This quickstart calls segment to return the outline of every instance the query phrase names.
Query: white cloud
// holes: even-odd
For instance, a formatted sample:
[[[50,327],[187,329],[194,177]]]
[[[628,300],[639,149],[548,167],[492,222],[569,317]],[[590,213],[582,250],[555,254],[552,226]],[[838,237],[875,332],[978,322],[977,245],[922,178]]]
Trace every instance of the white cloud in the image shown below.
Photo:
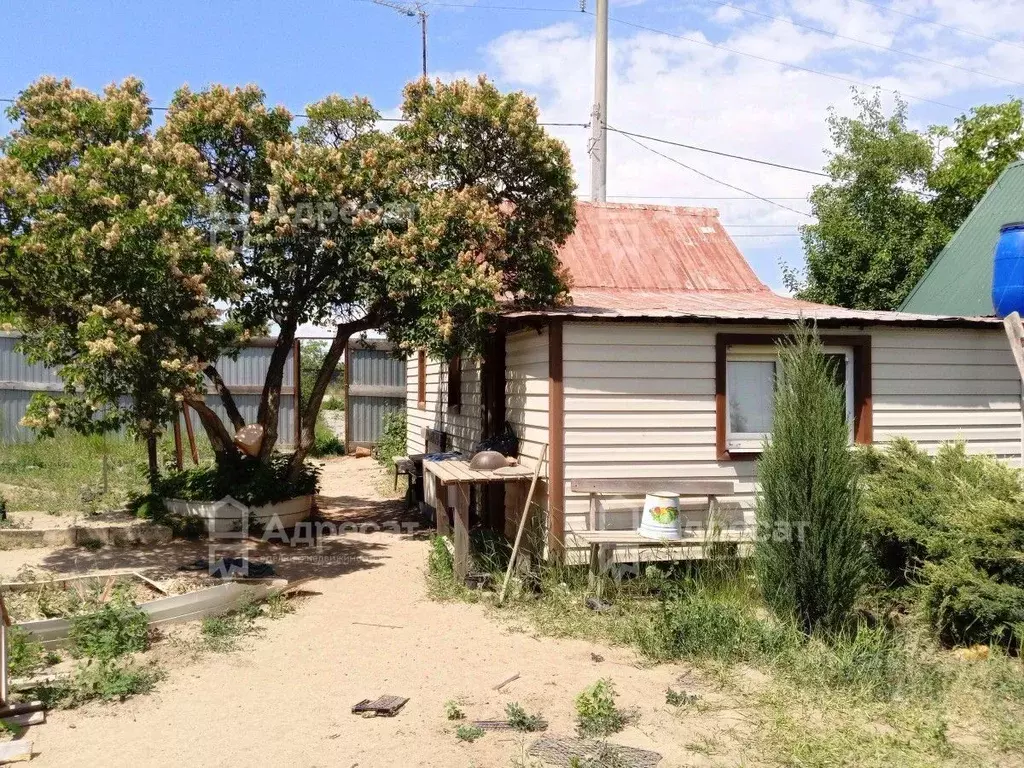
[[[821,169],[829,143],[825,118],[830,104],[847,114],[852,111],[851,84],[659,34],[638,31],[612,23],[609,124],[615,127],[810,169]],[[829,72],[840,78],[867,81],[908,94],[958,106],[999,99],[1022,89],[974,74],[886,52],[787,24],[720,9],[713,12],[716,21],[738,20],[721,45],[753,55]],[[545,121],[585,121],[592,101],[593,43],[589,24],[561,23],[539,29],[508,32],[486,46],[490,74],[502,85],[536,93]],[[811,25],[1013,79],[1024,79],[1024,50],[955,35],[854,1],[793,0],[771,6],[771,15],[788,15]],[[745,225],[731,230],[735,235],[765,232],[749,225],[808,223],[809,218],[762,202],[746,200],[692,201],[634,197],[639,196],[737,197],[739,193],[672,164],[614,133],[609,136],[608,194],[639,202],[716,206],[727,224]],[[651,146],[728,183],[766,196],[805,198],[818,178],[649,142]],[[737,239],[765,281],[780,287],[775,254],[799,260],[798,238]],[[588,131],[575,127],[554,130],[569,145],[582,194],[589,192]],[[898,7],[944,19],[973,6],[981,14],[996,5],[989,0],[929,0],[929,4]],[[910,101],[913,119],[922,125],[954,119],[956,111]],[[700,28],[666,28],[677,35],[708,41]],[[810,209],[804,199],[779,201],[802,212]],[[1024,0],[1015,1],[1019,13]]]

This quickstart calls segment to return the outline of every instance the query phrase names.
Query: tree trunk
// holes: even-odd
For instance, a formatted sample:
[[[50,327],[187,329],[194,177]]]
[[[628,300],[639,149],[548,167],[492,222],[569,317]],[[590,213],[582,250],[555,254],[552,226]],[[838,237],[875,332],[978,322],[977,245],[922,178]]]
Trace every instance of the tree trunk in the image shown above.
[[[240,460],[240,452],[234,444],[233,438],[220,418],[202,399],[188,399],[188,403],[196,412],[205,431],[216,456],[217,463],[222,466]]]
[[[362,319],[338,325],[335,337],[326,354],[301,414],[300,438],[291,459],[289,473],[289,479],[295,478],[315,441],[315,429],[322,401],[340,360],[352,335],[373,328],[375,318],[369,315]]]
[[[236,403],[230,390],[225,383],[216,366],[212,364],[208,364],[204,369],[204,373],[212,381],[214,388],[218,394],[224,407],[228,417],[236,431],[245,426],[245,422],[241,415]]]
[[[148,464],[148,470],[150,490],[155,492],[160,478],[157,445],[157,436],[152,433],[146,434],[146,441]]]
[[[257,421],[264,427],[264,435],[259,458],[263,462],[272,452],[276,444],[278,436],[280,397],[284,372],[288,356],[292,351],[297,326],[294,321],[289,321],[281,327],[268,368],[258,412]]]

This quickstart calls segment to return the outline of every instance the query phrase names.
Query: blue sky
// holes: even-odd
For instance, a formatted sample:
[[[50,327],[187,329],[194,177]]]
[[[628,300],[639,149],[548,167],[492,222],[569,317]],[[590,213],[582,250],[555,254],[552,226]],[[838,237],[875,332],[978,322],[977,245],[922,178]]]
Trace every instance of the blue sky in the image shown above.
[[[898,0],[885,10],[863,0],[775,0],[751,3],[704,0],[613,0],[610,124],[626,129],[807,168],[821,168],[828,142],[824,119],[828,106],[850,111],[850,79],[907,93],[914,123],[949,122],[963,108],[1024,93],[1024,61],[1021,38],[1007,38],[1005,30],[1019,29],[1024,0]],[[330,93],[368,95],[382,111],[395,109],[404,83],[420,73],[419,31],[415,20],[362,0],[308,1],[290,7],[283,3],[226,1],[155,3],[8,2],[0,4],[0,97],[10,97],[42,73],[69,77],[78,85],[95,89],[131,74],[142,78],[155,105],[166,104],[179,85],[258,83],[272,101],[296,110]],[[522,88],[538,97],[545,120],[586,122],[591,98],[593,17],[579,13],[577,0],[479,0],[475,9],[429,4],[430,73],[444,77],[487,73],[505,88]],[[714,206],[763,281],[780,288],[779,260],[800,265],[796,224],[809,222],[805,200],[815,177],[670,147],[656,148],[715,178],[777,201],[770,205],[705,179],[613,134],[610,142],[609,196],[631,202]],[[588,189],[585,129],[555,129],[571,148],[584,194]],[[562,12],[486,9],[487,5],[566,9]],[[674,38],[622,23],[671,32]],[[897,48],[913,56],[890,53],[882,47]],[[817,70],[831,77],[781,65]],[[0,117],[0,132],[12,126]]]

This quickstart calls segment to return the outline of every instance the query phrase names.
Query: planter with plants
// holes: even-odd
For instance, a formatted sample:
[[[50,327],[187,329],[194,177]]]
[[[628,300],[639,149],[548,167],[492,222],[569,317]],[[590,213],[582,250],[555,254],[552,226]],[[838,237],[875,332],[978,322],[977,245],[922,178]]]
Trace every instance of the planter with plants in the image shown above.
[[[200,467],[172,474],[160,481],[158,492],[168,515],[180,519],[198,518],[205,521],[209,533],[225,533],[242,530],[244,524],[258,528],[289,528],[308,519],[312,510],[313,500],[319,488],[319,468],[305,463],[296,474],[291,473],[289,457],[276,455],[265,462],[245,459],[233,465]]]

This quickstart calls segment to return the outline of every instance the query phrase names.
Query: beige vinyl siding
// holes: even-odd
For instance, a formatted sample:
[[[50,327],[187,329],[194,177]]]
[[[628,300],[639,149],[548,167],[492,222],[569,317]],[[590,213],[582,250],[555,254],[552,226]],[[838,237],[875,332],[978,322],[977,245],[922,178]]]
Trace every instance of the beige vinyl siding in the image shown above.
[[[426,408],[418,408],[418,357],[413,353],[407,363],[407,449],[410,454],[423,453],[425,446],[424,429],[429,428],[443,431],[448,434],[448,449],[470,452],[481,439],[482,428],[480,362],[469,358],[462,360],[461,407],[457,412],[448,409],[448,362],[428,358],[426,362]]]
[[[872,331],[873,421],[875,443],[884,443],[903,435],[933,453],[942,442],[964,439],[970,452],[994,454],[1020,467],[1022,430],[1020,400],[1021,382],[1003,330],[963,330],[897,329],[887,328]]]
[[[540,331],[529,329],[507,335],[506,344],[506,418],[520,441],[520,463],[535,470],[543,445],[549,441],[549,338],[547,328]],[[506,494],[506,532],[514,532],[522,512],[521,508],[511,508],[515,494]],[[547,497],[545,483],[539,483],[534,500],[540,509],[546,508]],[[547,462],[542,468],[542,477],[547,475]]]
[[[736,495],[723,501],[723,516],[731,523],[752,526],[756,462],[716,459],[714,377],[716,333],[784,333],[787,327],[751,327],[642,323],[565,323],[564,332],[566,530],[588,527],[588,498],[571,493],[571,480],[585,478],[677,477],[697,480],[726,479],[736,481]],[[993,453],[1020,465],[1021,453],[1020,381],[1001,327],[990,330],[844,329],[827,333],[872,334],[874,440],[882,443],[904,434],[932,452],[943,440],[966,439],[970,451]],[[606,504],[602,527],[625,528],[634,525],[638,501]],[[691,516],[701,516],[707,507],[701,502],[694,504]]]

